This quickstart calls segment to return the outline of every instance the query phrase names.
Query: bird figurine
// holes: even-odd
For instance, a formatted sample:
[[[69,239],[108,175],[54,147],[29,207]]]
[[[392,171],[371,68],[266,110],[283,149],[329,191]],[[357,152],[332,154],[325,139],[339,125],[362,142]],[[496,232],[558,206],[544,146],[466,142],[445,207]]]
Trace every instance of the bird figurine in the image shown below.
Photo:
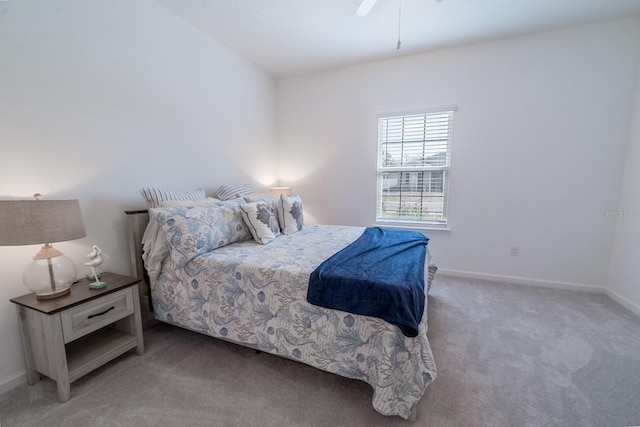
[[[91,260],[87,262],[84,265],[90,267],[92,274],[88,278],[95,281],[89,283],[89,287],[93,289],[100,289],[106,287],[106,282],[101,282],[99,279],[99,275],[96,271],[95,268],[103,263],[102,250],[96,245],[92,245],[92,252],[84,256]]]

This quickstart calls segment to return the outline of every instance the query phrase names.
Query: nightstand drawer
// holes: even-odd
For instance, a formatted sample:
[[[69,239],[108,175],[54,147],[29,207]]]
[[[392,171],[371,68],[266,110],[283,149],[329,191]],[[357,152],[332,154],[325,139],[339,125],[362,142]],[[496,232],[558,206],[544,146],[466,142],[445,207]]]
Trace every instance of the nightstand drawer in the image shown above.
[[[61,317],[64,337],[64,342],[67,343],[99,329],[134,313],[132,289],[130,287],[119,291],[74,307],[61,313]]]

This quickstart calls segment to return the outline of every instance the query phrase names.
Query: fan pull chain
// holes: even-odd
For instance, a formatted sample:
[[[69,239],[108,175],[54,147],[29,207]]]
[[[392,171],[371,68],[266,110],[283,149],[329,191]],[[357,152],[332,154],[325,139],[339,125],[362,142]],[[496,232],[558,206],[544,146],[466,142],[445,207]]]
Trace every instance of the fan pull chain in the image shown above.
[[[396,47],[398,51],[401,47],[400,33],[401,31],[401,16],[402,4],[402,0],[399,0],[398,17],[398,39]]]

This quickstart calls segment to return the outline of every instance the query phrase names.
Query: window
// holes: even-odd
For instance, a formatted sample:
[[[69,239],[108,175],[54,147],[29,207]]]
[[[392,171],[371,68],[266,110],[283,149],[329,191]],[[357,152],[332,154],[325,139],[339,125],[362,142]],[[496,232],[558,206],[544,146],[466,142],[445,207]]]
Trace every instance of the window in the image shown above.
[[[435,111],[411,114],[380,116],[378,120],[378,163],[377,221],[385,223],[412,224],[420,226],[447,227],[447,204],[452,135],[453,114],[456,109],[451,107]]]

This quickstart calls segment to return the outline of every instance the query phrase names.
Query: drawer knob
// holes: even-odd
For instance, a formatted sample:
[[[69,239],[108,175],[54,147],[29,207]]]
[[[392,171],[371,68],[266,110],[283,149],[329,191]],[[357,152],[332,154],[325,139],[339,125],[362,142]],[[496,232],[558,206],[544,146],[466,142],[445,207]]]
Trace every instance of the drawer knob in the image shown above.
[[[104,311],[103,312],[90,315],[89,315],[87,319],[89,319],[103,315],[116,308],[114,307],[116,306],[111,306],[111,307]]]

